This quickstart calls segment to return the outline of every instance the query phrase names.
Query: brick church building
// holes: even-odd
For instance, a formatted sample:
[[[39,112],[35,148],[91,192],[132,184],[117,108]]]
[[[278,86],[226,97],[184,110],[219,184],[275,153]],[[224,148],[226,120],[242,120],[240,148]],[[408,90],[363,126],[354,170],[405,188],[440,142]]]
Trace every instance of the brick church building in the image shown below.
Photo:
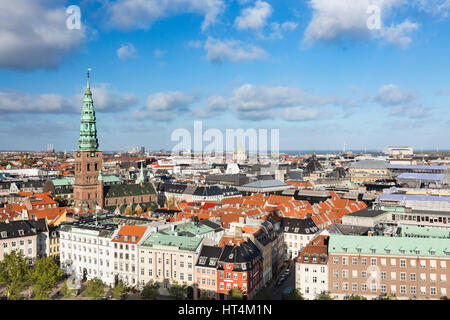
[[[139,204],[144,209],[150,208],[152,204],[156,201],[156,192],[153,183],[144,183],[144,179],[140,177],[136,184],[119,184],[104,186],[101,169],[103,164],[102,152],[99,148],[97,136],[96,117],[90,84],[89,71],[87,77],[87,87],[84,96],[81,119],[80,133],[78,143],[78,148],[75,152],[74,156],[75,160],[75,175],[73,189],[74,207],[81,210],[93,210],[98,208],[111,210],[118,209],[121,213],[129,206],[134,207]]]

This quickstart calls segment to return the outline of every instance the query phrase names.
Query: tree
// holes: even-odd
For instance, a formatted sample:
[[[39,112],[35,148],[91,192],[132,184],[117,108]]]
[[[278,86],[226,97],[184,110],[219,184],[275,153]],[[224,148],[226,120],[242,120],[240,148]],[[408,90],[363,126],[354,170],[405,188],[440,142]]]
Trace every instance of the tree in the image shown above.
[[[55,261],[52,257],[44,257],[37,260],[33,269],[30,269],[29,274],[29,279],[33,287],[33,293],[36,300],[44,300],[49,298],[51,291],[57,280],[63,276],[63,274]]]
[[[325,291],[323,292],[317,296],[316,300],[332,300],[334,299],[330,296],[330,292],[329,291]]]
[[[98,300],[104,295],[104,291],[105,285],[99,278],[94,278],[89,281],[88,282],[87,287],[85,291],[85,296],[91,298],[91,300]]]
[[[273,299],[273,295],[272,291],[268,288],[264,288],[257,292],[253,299],[256,300],[271,300]]]
[[[136,213],[136,215],[140,216],[143,212],[143,211],[142,207],[138,206],[135,213]]]
[[[125,211],[125,215],[130,216],[134,214],[133,210],[131,206],[127,207]]]
[[[353,294],[347,299],[350,300],[366,300],[368,299],[363,296],[357,295],[353,295]]]
[[[238,287],[234,287],[229,291],[229,295],[232,300],[242,300],[243,298],[243,293]]]
[[[184,285],[178,284],[176,281],[172,283],[168,290],[169,292],[169,296],[176,300],[183,300],[187,299],[187,286],[183,284]]]
[[[7,293],[8,299],[13,300],[18,300],[22,298],[21,292],[25,289],[25,285],[27,281],[28,272],[27,263],[26,259],[22,252],[15,250],[8,254],[4,254],[3,261],[0,261],[0,283],[6,284],[7,288]]]
[[[391,294],[391,295],[384,297],[383,300],[397,300],[397,298],[395,294]]]
[[[67,279],[63,284],[61,288],[61,292],[64,297],[69,299],[76,296],[76,291],[77,291],[74,287],[73,289],[74,284],[74,280]]]
[[[61,207],[67,207],[69,204],[68,200],[60,196],[56,196],[54,200],[58,202],[58,206]]]
[[[201,293],[199,297],[198,296],[198,300],[210,300],[210,299],[205,293]]]
[[[290,293],[286,294],[283,295],[283,300],[304,300],[304,297],[302,295],[300,290],[294,288]]]
[[[128,289],[124,282],[121,279],[114,288],[112,292],[115,299],[118,299],[125,300],[127,296]]]
[[[158,298],[159,292],[160,284],[156,282],[153,282],[153,280],[150,280],[145,286],[142,291],[141,294],[142,299],[147,300],[156,300],[157,296]]]

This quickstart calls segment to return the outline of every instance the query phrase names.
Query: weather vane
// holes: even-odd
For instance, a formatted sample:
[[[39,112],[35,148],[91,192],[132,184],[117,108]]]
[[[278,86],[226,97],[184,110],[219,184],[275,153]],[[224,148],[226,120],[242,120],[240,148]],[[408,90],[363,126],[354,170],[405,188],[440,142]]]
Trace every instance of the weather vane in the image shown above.
[[[88,69],[87,76],[89,79],[90,75],[90,71],[93,69],[89,68]]]

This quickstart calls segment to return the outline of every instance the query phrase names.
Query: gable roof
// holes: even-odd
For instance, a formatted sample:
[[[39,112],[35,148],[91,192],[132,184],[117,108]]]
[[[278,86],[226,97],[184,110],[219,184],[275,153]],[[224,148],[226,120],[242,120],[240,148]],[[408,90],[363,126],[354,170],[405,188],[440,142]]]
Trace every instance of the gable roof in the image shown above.
[[[120,184],[105,186],[104,189],[104,197],[107,198],[119,197],[134,196],[153,194],[157,193],[151,183],[140,185],[142,184]]]

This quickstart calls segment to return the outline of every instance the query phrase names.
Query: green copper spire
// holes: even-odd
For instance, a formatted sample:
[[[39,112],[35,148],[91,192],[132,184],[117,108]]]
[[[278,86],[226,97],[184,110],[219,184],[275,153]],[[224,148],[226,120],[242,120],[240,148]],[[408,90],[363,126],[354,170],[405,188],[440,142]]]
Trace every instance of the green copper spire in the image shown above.
[[[87,87],[84,95],[83,106],[81,115],[80,136],[78,144],[78,151],[98,151],[98,144],[95,111],[94,106],[92,98],[92,94],[90,88],[90,67],[87,74]]]
[[[143,169],[143,163],[141,163],[140,172],[140,174],[136,182],[137,184],[142,183],[146,182],[145,181],[145,177]]]

